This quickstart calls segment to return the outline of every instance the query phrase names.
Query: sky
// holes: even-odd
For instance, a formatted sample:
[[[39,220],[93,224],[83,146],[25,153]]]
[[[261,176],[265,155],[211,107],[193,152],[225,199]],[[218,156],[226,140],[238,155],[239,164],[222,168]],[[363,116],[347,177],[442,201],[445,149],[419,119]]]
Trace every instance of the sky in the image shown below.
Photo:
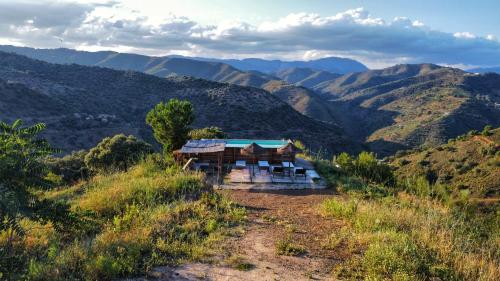
[[[467,1],[463,0],[413,0],[357,1],[335,0],[311,0],[307,1],[279,0],[268,1],[262,0],[184,0],[180,1],[168,0],[157,1],[147,0],[136,1],[126,0],[65,0],[59,1],[37,0],[0,0],[0,43],[41,48],[54,48],[63,47],[90,51],[111,50],[159,56],[173,54],[221,58],[239,58],[254,57],[293,60],[308,60],[331,56],[347,57],[358,60],[372,68],[381,68],[400,63],[434,63],[464,68],[495,66],[500,65],[500,1],[490,0]]]

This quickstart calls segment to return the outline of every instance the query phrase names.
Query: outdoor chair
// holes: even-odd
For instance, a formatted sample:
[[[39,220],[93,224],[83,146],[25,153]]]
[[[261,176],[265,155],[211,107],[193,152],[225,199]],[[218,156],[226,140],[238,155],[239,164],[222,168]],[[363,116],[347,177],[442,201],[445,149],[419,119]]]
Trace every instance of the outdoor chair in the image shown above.
[[[242,160],[237,160],[235,164],[235,168],[238,169],[245,169],[246,167],[246,161]]]
[[[284,168],[280,166],[274,166],[272,169],[272,175],[273,177],[278,176],[283,177],[284,175]]]
[[[264,170],[269,171],[270,166],[268,161],[258,161],[258,165],[260,170]]]
[[[304,177],[305,180],[307,176],[306,169],[302,168],[296,168],[294,172],[296,178],[299,177]]]

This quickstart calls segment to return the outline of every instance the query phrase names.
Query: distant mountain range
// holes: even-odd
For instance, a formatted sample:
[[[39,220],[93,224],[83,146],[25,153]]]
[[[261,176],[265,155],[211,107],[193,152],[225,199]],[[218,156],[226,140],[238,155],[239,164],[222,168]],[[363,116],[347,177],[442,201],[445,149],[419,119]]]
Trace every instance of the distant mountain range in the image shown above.
[[[300,112],[310,117],[320,120],[334,123],[333,118],[329,112],[322,107],[316,106],[318,95],[310,89],[290,84],[296,82],[284,81],[271,74],[267,74],[255,70],[243,71],[225,63],[199,58],[200,60],[180,56],[154,57],[132,54],[125,54],[107,51],[95,52],[78,51],[69,49],[37,49],[24,47],[0,46],[0,51],[10,52],[53,63],[64,64],[75,64],[113,68],[119,70],[134,70],[161,77],[184,76],[189,76],[213,81],[245,86],[250,86],[264,89],[278,96],[289,103]],[[310,77],[303,77],[303,82],[311,87],[315,84],[341,75],[306,69],[300,69],[309,73]],[[314,73],[323,73],[318,77],[314,78]]]
[[[252,70],[242,70],[221,61],[180,57],[152,57],[111,52],[83,52],[66,49],[37,49],[0,46],[1,49],[54,63],[72,63],[126,70],[133,70],[168,78],[167,81],[192,81],[179,76],[189,76],[246,87],[232,88],[240,92],[260,93],[258,87],[272,93],[261,100],[252,96],[239,95],[240,104],[233,103],[242,112],[249,112],[271,101],[269,96],[289,105],[284,111],[294,110],[311,118],[309,128],[314,131],[323,126],[332,132],[337,144],[348,137],[352,145],[360,148],[359,143],[365,143],[372,150],[382,156],[391,154],[398,150],[412,148],[424,144],[433,146],[471,130],[480,130],[486,125],[500,126],[500,74],[475,74],[457,69],[438,66],[433,64],[399,65],[379,70],[371,70],[341,74],[311,68],[297,67],[283,69],[269,68],[264,71]],[[312,135],[307,135],[308,142],[316,146],[335,146],[325,140],[313,140]],[[245,121],[251,115],[241,114],[242,121],[230,121],[241,125],[240,130],[246,131],[251,124]],[[265,129],[276,134],[263,135],[259,132],[255,134],[267,137],[276,136],[280,127],[276,124]],[[236,129],[225,123],[224,128],[238,134]],[[220,88],[222,84],[213,83],[211,87]],[[274,111],[273,115],[280,116],[279,111]],[[147,84],[139,87],[151,87]],[[236,110],[232,108],[223,110]]]
[[[335,57],[330,57],[307,61],[293,61],[271,60],[267,60],[255,58],[249,58],[240,60],[232,59],[218,59],[196,58],[196,57],[192,59],[221,62],[227,64],[244,71],[254,70],[266,73],[274,73],[293,68],[309,68],[313,70],[343,74],[351,72],[359,72],[369,70],[366,66],[359,62],[351,59]]]
[[[334,125],[315,120],[301,114],[272,94],[260,89],[185,77],[162,78],[137,72],[112,70],[108,68],[83,66],[74,64],[70,65],[53,64],[10,53],[0,52],[0,120],[8,122],[21,118],[29,123],[44,122],[48,124],[46,135],[52,143],[68,152],[72,150],[92,147],[104,137],[120,133],[133,134],[154,143],[151,132],[145,123],[145,115],[156,103],[173,98],[189,99],[194,105],[196,116],[195,127],[218,126],[235,138],[284,138],[301,139],[311,147],[328,149],[331,153],[350,146],[351,151],[359,150],[359,146],[346,138],[342,129]]]
[[[187,57],[176,55],[160,57],[154,57],[135,54],[120,53],[109,51],[92,52],[78,51],[64,48],[52,49],[38,49],[26,47],[19,47],[7,45],[0,45],[0,51],[13,52],[37,59],[55,63],[71,63],[107,67],[119,69],[135,70],[155,74],[167,62],[171,59],[187,59],[199,61],[218,63],[223,63],[243,71],[255,71],[270,74],[291,68],[309,68],[313,70],[320,71],[343,74],[351,72],[357,72],[369,70],[366,66],[359,62],[351,59],[334,57],[329,57],[315,60],[305,61],[293,61],[267,60],[255,58],[250,58],[241,60],[233,59],[222,59],[195,57]]]

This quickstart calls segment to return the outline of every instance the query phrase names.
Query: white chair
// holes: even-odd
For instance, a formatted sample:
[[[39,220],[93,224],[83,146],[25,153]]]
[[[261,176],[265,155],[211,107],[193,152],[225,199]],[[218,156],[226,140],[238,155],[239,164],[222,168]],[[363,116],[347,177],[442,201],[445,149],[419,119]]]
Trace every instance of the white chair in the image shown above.
[[[242,169],[246,168],[246,161],[242,160],[237,160],[235,164],[235,168],[238,169]]]
[[[268,161],[258,161],[258,166],[260,171],[261,169],[264,170],[269,171],[270,167],[270,165]]]

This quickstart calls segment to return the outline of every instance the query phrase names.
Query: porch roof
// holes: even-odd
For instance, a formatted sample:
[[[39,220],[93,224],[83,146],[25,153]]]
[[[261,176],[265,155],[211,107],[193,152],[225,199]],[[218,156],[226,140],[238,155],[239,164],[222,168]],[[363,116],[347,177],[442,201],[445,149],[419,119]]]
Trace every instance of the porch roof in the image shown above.
[[[225,150],[226,143],[224,140],[210,139],[204,139],[200,140],[189,140],[181,149],[181,153],[208,153],[221,152]]]

